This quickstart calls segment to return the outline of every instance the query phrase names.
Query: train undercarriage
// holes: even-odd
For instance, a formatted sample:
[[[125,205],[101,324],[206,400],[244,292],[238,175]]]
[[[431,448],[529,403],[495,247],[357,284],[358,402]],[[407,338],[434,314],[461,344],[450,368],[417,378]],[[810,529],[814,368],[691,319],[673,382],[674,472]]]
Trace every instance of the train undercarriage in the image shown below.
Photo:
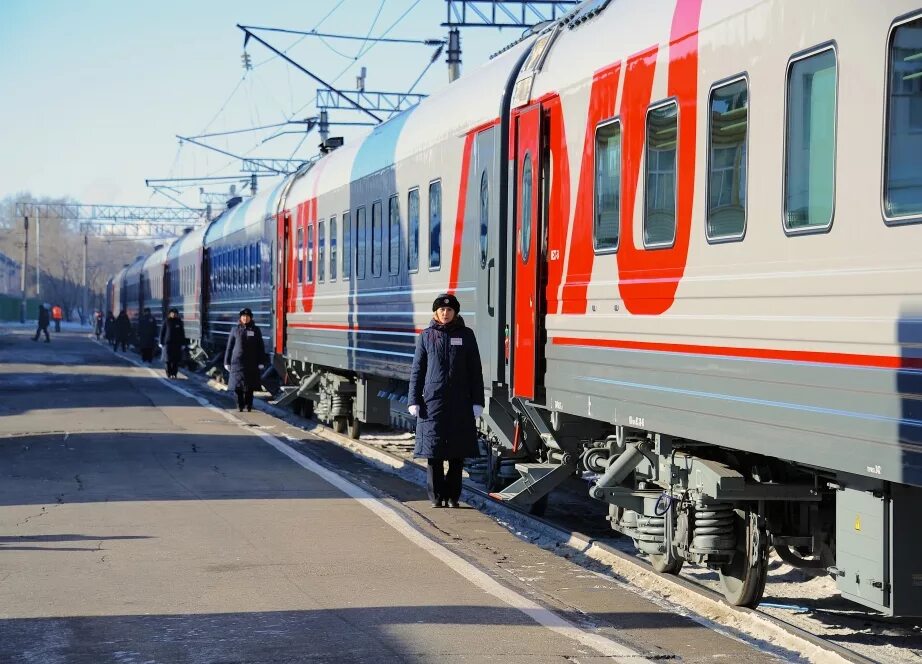
[[[835,534],[834,484],[815,471],[795,467],[758,455],[745,454],[623,426],[608,426],[596,421],[543,410],[518,402],[518,414],[492,401],[489,419],[511,420],[511,435],[497,436],[495,431],[484,432],[493,439],[489,483],[494,497],[541,514],[550,491],[572,475],[588,479],[590,497],[608,504],[611,529],[632,539],[637,549],[645,554],[656,572],[676,575],[686,563],[705,566],[718,572],[722,593],[731,605],[755,607],[762,599],[771,549],[789,565],[822,574],[834,566]],[[513,467],[518,477],[511,477]]]

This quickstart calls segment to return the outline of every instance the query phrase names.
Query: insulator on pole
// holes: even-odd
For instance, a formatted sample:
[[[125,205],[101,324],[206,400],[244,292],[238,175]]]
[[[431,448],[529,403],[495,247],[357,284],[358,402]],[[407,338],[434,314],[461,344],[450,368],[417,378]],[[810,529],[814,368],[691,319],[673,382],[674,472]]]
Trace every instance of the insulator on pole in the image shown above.
[[[447,61],[449,73],[449,82],[453,82],[459,78],[461,74],[461,47],[460,30],[457,28],[452,28],[449,32],[448,48],[447,53]]]

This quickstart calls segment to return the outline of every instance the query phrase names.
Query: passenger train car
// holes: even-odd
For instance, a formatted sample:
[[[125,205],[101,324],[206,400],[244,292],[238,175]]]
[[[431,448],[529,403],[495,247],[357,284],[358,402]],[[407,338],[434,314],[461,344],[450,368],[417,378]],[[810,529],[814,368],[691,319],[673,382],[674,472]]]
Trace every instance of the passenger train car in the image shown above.
[[[481,427],[490,448],[490,479],[496,498],[539,510],[548,492],[574,474],[595,473],[589,495],[608,504],[612,528],[632,538],[658,571],[675,574],[686,561],[718,570],[728,602],[752,606],[762,598],[770,549],[791,565],[831,573],[844,596],[888,614],[922,615],[922,537],[913,522],[922,509],[922,115],[922,8],[911,0],[795,2],[791,0],[587,0],[564,19],[531,32],[482,67],[351,144],[310,163],[280,184],[176,242],[168,251],[167,270],[190,268],[186,290],[169,289],[201,323],[193,342],[219,352],[234,310],[249,304],[270,331],[275,367],[321,419],[357,435],[360,424],[403,420],[414,339],[427,324],[435,294],[455,291],[481,348],[488,399]]]

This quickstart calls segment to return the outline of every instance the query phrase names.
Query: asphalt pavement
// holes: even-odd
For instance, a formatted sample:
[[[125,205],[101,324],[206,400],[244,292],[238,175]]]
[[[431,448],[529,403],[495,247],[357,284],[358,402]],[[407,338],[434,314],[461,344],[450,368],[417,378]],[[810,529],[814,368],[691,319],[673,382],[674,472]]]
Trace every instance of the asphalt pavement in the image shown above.
[[[432,510],[419,487],[371,466],[325,440],[262,413],[229,413],[230,400],[204,391],[197,380],[164,381],[161,367],[144,368],[75,330],[52,335],[52,343],[32,342],[26,329],[0,326],[0,662],[45,663],[155,662],[217,664],[271,662],[595,662],[599,661],[766,662],[779,660],[761,644],[749,644],[682,615],[524,540],[474,509]]]

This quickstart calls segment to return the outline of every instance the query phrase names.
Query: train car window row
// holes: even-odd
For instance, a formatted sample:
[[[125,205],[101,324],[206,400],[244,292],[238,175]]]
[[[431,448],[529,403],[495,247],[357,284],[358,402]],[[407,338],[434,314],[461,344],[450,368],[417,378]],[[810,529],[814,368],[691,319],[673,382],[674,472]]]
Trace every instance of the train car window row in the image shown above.
[[[400,267],[400,225],[399,200],[397,195],[392,195],[388,201],[388,273],[391,275],[397,275]]]
[[[343,245],[342,256],[342,274],[343,280],[350,281],[352,274],[352,254],[353,250],[352,235],[351,213],[347,211],[342,214]]]
[[[326,239],[325,232],[325,220],[318,220],[318,236],[317,240],[318,244],[318,255],[317,278],[318,282],[324,282],[325,278],[325,243]]]
[[[716,85],[711,90],[709,104],[709,119],[706,235],[709,242],[741,241],[745,233],[747,214],[748,101],[748,80],[742,76]]]
[[[888,78],[883,195],[883,208],[886,222],[895,224],[922,221],[922,172],[919,168],[918,156],[922,150],[922,16],[916,16],[896,24],[890,32],[888,50]]]
[[[365,279],[367,256],[367,229],[366,208],[363,206],[356,209],[356,259],[356,279]]]
[[[441,241],[442,235],[441,231],[442,215],[441,181],[437,180],[429,184],[429,269],[433,271],[441,268]]]
[[[306,266],[306,275],[305,282],[310,285],[314,280],[314,273],[313,269],[314,265],[314,255],[313,251],[314,245],[314,229],[312,224],[308,224],[307,229],[307,241]]]
[[[837,83],[837,59],[834,47],[828,47],[794,58],[789,65],[787,75],[784,191],[784,226],[787,233],[826,232],[832,225],[834,210]]]
[[[372,236],[371,259],[371,277],[381,277],[383,258],[383,238],[382,215],[382,201],[377,201],[372,204],[372,221],[371,228]]]
[[[616,119],[604,122],[597,127],[595,142],[595,192],[593,238],[595,253],[609,253],[617,250],[619,242],[621,190],[621,121]]]
[[[418,188],[413,188],[408,193],[408,219],[407,264],[408,272],[412,273],[418,271],[419,267],[419,243],[420,193]]]
[[[303,239],[303,229],[298,227],[297,232],[297,282],[299,285],[303,283],[304,257]]]
[[[330,217],[329,224],[329,244],[330,273],[329,277],[331,282],[337,280],[337,223],[335,215]]]
[[[213,293],[227,292],[240,289],[256,288],[262,285],[263,273],[259,243],[252,243],[246,246],[230,249],[220,249],[212,250],[209,260],[209,282]],[[191,292],[194,287],[194,272],[182,275],[183,289]]]

